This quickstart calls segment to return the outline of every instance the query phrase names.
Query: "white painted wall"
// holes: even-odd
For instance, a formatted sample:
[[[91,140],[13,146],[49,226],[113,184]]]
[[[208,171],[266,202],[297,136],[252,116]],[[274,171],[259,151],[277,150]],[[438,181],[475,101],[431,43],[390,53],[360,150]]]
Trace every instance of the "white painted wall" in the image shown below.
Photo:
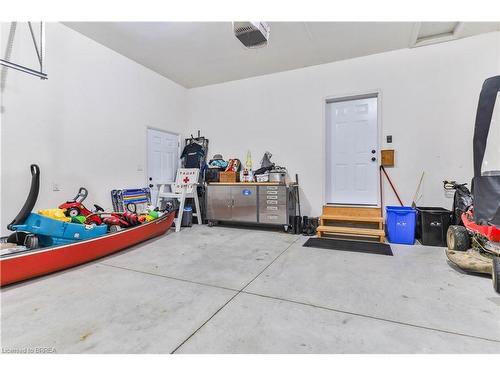
[[[265,150],[272,151],[274,162],[288,167],[291,174],[300,173],[303,214],[319,215],[324,199],[324,99],[328,97],[380,91],[382,103],[381,124],[381,147],[389,147],[382,141],[388,133],[393,135],[397,166],[389,171],[405,202],[409,204],[422,170],[427,171],[420,204],[451,206],[451,201],[444,196],[441,182],[444,178],[470,181],[472,170],[472,133],[479,90],[484,78],[500,73],[500,33],[486,34],[453,42],[414,49],[397,51],[264,76],[188,90],[60,24],[48,23],[47,28],[47,69],[49,80],[45,81],[10,70],[2,97],[1,136],[1,233],[22,206],[29,189],[29,164],[36,161],[42,169],[41,191],[36,208],[53,207],[74,196],[79,186],[86,186],[90,192],[88,202],[110,207],[109,189],[144,185],[146,169],[146,127],[151,126],[183,134],[195,133],[199,128],[210,140],[210,154],[221,153],[226,157],[237,157],[244,161],[247,149],[251,150],[256,166]],[[29,38],[16,42],[14,53],[18,60],[36,62]],[[2,23],[0,53],[4,51],[7,25]],[[396,203],[391,193],[386,189],[386,203]],[[58,183],[61,191],[52,192],[52,183]]]
[[[451,200],[445,197],[442,187],[442,179],[453,179],[470,182],[472,175],[472,134],[479,92],[484,79],[499,73],[500,33],[496,32],[451,42],[413,49],[407,49],[242,80],[188,90],[188,132],[200,129],[210,140],[210,153],[222,153],[225,158],[237,157],[243,160],[247,150],[251,150],[255,165],[266,150],[272,151],[274,162],[288,167],[290,174],[299,173],[302,189],[301,200],[304,214],[319,215],[324,199],[324,100],[328,97],[379,91],[381,95],[381,147],[394,148],[396,152],[396,168],[390,168],[389,172],[405,203],[410,204],[422,171],[426,172],[422,198],[418,204],[451,207]],[[397,203],[391,192],[385,188],[385,204]],[[386,135],[393,135],[393,144],[387,145],[384,141]]]
[[[117,53],[58,23],[48,23],[46,33],[47,46],[46,63],[49,79],[45,81],[12,70],[8,72],[5,89],[2,95],[1,140],[1,233],[6,233],[5,227],[14,217],[22,206],[29,190],[30,180],[29,167],[30,163],[38,163],[41,169],[41,187],[38,202],[35,208],[55,207],[75,195],[80,185],[89,189],[88,206],[97,203],[105,207],[111,207],[110,189],[144,186],[146,169],[146,127],[150,126],[182,134],[186,126],[186,89]],[[20,62],[27,61],[34,63],[34,51],[28,36],[19,26],[20,30],[14,46],[13,58]],[[9,25],[4,23],[2,27],[2,43],[0,50],[3,56]],[[51,191],[53,183],[59,184],[60,192]]]

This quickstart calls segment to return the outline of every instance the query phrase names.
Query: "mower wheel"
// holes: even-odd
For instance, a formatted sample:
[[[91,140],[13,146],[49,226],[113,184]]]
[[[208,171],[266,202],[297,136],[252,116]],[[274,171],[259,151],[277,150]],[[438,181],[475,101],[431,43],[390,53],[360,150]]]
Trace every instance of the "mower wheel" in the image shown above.
[[[447,235],[447,245],[450,250],[463,251],[467,251],[470,247],[470,242],[471,242],[469,234],[466,229],[466,228],[462,226],[453,225],[448,228]]]
[[[493,259],[492,270],[492,274],[493,286],[496,292],[500,294],[500,257],[498,256],[494,256]]]

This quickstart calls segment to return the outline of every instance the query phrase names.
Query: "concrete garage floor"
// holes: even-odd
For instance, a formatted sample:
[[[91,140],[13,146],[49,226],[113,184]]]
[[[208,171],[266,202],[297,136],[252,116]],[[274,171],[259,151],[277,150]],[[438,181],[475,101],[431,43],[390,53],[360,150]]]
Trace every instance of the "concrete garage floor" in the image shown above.
[[[443,250],[435,247],[393,245],[394,257],[307,248],[300,246],[308,238],[270,231],[217,227],[195,226],[154,240],[102,260],[70,270],[2,289],[2,347],[4,351],[27,348],[53,348],[59,353],[500,353],[500,296],[493,291],[490,279],[464,274],[448,265]]]

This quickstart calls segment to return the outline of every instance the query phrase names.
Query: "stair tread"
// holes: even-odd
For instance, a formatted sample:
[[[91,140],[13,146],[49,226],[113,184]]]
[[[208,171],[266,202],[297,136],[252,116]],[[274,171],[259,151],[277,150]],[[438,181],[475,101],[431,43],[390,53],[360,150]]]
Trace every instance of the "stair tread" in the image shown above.
[[[368,235],[381,236],[385,236],[385,231],[381,229],[363,228],[348,227],[332,226],[318,226],[317,229],[318,232],[342,233],[355,234]]]
[[[377,207],[366,207],[344,206],[323,206],[322,214],[329,215],[338,215],[368,217],[379,217],[383,216],[381,208]]]
[[[355,216],[337,215],[323,214],[322,216],[321,214],[321,219],[326,220],[351,221],[370,222],[382,222],[384,221],[383,217],[373,217]]]

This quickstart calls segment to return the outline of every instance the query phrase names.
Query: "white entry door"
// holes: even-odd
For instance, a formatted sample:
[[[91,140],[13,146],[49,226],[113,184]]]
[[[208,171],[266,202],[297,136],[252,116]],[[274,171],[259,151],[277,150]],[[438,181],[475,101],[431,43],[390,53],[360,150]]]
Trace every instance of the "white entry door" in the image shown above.
[[[148,147],[148,183],[151,188],[156,188],[158,184],[174,182],[179,162],[179,136],[171,133],[148,128]]]
[[[327,103],[326,114],[326,203],[335,204],[358,205],[378,205],[379,199],[378,139],[377,110],[377,97],[332,102]]]

